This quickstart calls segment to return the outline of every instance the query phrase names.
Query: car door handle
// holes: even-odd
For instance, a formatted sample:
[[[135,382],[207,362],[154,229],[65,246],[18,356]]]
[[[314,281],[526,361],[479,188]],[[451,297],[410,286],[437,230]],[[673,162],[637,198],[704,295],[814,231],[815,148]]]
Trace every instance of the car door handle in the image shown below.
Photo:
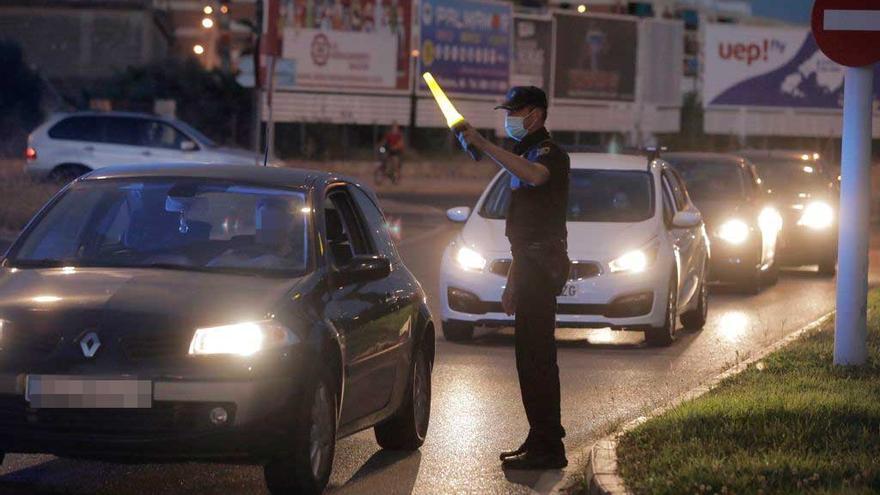
[[[90,152],[94,151],[94,147],[92,146],[86,146],[82,149],[85,151]]]
[[[144,156],[152,156],[152,152],[150,151],[143,151],[142,154]]]

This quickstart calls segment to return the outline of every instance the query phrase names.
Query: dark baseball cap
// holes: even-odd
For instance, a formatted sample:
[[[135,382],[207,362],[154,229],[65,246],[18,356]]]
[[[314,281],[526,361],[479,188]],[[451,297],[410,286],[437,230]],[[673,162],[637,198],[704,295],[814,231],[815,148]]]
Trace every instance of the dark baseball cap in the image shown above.
[[[505,100],[502,104],[495,107],[495,109],[503,109],[511,111],[515,111],[527,106],[534,106],[547,109],[548,105],[548,100],[545,92],[540,88],[533,86],[515,86],[510,88],[506,95]]]

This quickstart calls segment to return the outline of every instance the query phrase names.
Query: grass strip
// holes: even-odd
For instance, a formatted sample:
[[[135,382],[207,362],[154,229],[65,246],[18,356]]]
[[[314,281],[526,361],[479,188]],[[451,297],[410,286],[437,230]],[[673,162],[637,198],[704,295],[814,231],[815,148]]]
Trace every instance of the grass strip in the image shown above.
[[[617,450],[619,471],[629,489],[636,494],[682,494],[686,493],[753,494],[873,494],[880,493],[880,290],[869,294],[868,365],[857,368],[833,367],[833,321],[752,365],[742,373],[722,381],[719,386],[698,399],[684,403],[628,432],[621,437]]]

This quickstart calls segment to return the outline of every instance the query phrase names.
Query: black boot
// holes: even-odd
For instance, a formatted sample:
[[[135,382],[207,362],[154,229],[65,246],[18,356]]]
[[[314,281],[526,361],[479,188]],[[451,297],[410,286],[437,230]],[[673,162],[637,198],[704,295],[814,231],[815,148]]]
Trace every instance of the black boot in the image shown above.
[[[526,452],[534,442],[534,434],[530,431],[526,439],[517,449],[509,451],[504,451],[500,453],[499,457],[501,461],[517,456]]]
[[[503,466],[506,469],[519,470],[543,470],[560,469],[564,468],[569,464],[563,451],[555,451],[532,449],[512,457],[508,457],[503,460]]]

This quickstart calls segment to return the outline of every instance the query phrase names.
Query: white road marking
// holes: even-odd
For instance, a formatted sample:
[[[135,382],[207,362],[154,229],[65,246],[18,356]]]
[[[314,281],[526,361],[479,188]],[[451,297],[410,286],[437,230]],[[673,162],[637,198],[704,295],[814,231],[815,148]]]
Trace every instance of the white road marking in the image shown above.
[[[880,10],[826,10],[824,14],[824,29],[827,31],[880,31]]]

